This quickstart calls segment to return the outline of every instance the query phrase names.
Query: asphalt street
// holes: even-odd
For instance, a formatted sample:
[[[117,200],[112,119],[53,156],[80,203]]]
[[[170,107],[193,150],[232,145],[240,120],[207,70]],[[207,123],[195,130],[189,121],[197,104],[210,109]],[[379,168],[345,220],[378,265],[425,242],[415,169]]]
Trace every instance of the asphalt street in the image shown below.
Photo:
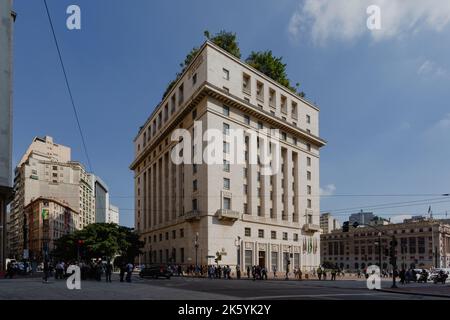
[[[120,283],[115,276],[112,283],[89,281],[82,281],[81,290],[68,290],[64,280],[52,280],[48,283],[43,283],[39,278],[19,279],[0,279],[0,300],[55,300],[59,299],[68,300],[284,300],[288,299],[307,300],[416,300],[445,299],[440,297],[394,293],[368,290],[365,281],[355,280],[321,281],[270,280],[264,281],[186,278],[174,277],[169,280],[163,279],[157,280],[134,277],[132,283]],[[390,281],[382,281],[382,288],[390,288]],[[433,284],[421,285],[431,289]],[[447,284],[445,288],[450,292],[450,288]]]

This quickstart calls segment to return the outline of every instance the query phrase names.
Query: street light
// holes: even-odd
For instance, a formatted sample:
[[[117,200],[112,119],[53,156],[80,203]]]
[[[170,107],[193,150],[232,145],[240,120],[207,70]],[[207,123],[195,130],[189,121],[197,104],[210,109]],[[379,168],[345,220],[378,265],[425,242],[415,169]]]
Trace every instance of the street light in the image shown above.
[[[235,245],[237,248],[237,266],[240,266],[241,262],[240,261],[240,239],[241,239],[239,235],[235,241]]]
[[[198,242],[199,234],[200,233],[196,232],[195,240],[194,243],[196,255],[196,270],[198,267],[198,249],[199,245]]]

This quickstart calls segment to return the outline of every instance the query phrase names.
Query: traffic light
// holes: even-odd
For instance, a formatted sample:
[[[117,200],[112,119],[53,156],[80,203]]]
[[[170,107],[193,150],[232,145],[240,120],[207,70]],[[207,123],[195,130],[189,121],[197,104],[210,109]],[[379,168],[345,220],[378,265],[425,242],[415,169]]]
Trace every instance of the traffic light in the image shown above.
[[[345,221],[343,224],[342,228],[343,232],[349,232],[349,221]]]

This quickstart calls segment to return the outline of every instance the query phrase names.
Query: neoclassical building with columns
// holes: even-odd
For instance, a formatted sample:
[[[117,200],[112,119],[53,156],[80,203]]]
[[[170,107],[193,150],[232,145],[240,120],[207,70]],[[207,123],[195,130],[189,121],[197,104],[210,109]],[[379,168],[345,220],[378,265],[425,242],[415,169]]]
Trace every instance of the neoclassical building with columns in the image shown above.
[[[207,40],[194,59],[140,129],[134,141],[135,157],[130,169],[134,171],[135,193],[135,227],[145,244],[141,258],[141,263],[169,263],[191,265],[215,264],[215,257],[220,257],[218,264],[245,267],[255,265],[263,265],[271,271],[275,268],[281,272],[296,267],[307,271],[320,265],[319,149],[326,144],[319,136],[319,108]],[[198,127],[204,132],[213,129],[222,132],[221,150],[224,159],[219,163],[175,163],[173,153],[193,156],[205,150],[208,142],[203,138],[188,151],[185,137],[181,142],[174,130],[183,129],[195,135]],[[264,142],[269,141],[271,133],[277,131],[278,169],[276,174],[266,174],[260,159]],[[233,143],[230,135],[241,129],[244,133],[240,143]],[[245,161],[237,163],[231,154],[240,154]],[[257,140],[250,137],[249,132],[257,132]],[[275,144],[268,144],[271,152]]]

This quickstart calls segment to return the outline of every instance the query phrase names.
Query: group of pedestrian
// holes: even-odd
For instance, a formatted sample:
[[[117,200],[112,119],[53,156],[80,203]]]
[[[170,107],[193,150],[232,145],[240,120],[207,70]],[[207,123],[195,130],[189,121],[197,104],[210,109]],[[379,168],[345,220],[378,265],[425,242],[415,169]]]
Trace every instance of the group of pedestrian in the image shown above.
[[[400,283],[404,285],[404,284],[408,284],[411,282],[422,282],[426,283],[428,280],[428,272],[424,269],[423,269],[419,272],[418,272],[412,268],[405,270],[405,268],[401,268],[403,269],[399,271],[398,275],[400,279]]]
[[[132,273],[134,269],[134,265],[130,262],[128,263],[122,263],[120,267],[120,272],[119,276],[120,278],[120,282],[124,282],[124,277],[126,282],[131,282]]]

